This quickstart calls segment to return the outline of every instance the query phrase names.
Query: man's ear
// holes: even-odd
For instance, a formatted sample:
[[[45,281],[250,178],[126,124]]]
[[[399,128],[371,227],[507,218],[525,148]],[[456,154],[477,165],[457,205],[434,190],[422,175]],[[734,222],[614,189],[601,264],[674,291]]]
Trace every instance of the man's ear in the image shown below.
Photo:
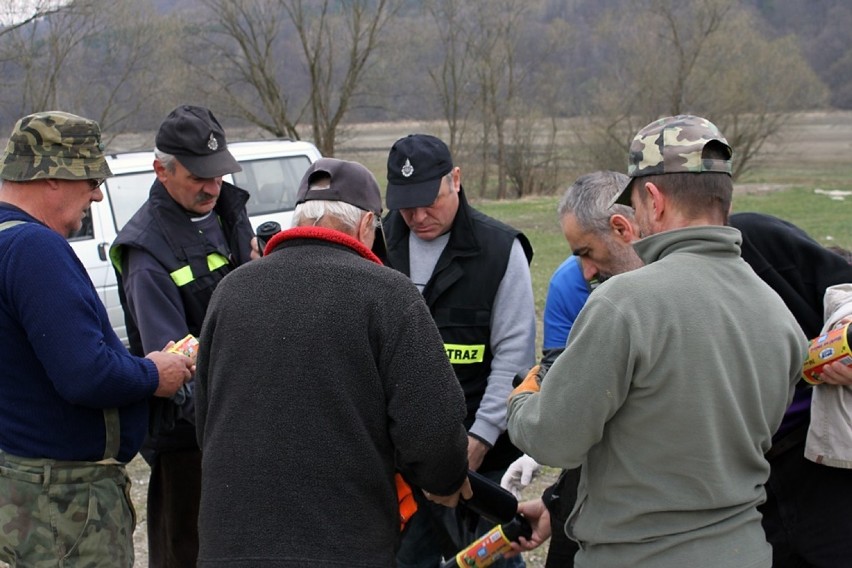
[[[662,217],[666,208],[666,197],[654,183],[647,182],[643,185],[643,189],[649,197],[651,201],[653,220],[658,222]]]
[[[610,218],[609,224],[615,238],[629,244],[638,239],[638,236],[631,221],[627,219],[624,215],[618,214],[613,214]]]
[[[368,238],[376,232],[373,226],[374,222],[375,214],[371,212],[367,212],[367,214],[362,215],[358,227],[358,240],[363,243],[371,242]]]
[[[166,180],[166,169],[161,162],[156,158],[153,162],[153,167],[156,176],[158,180],[162,183]]]

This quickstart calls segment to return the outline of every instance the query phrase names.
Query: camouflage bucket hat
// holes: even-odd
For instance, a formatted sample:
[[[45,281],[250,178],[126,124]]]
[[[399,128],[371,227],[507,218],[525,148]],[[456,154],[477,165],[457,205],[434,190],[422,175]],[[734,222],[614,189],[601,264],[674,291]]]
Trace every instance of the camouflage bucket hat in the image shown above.
[[[104,150],[99,125],[95,121],[61,111],[48,111],[29,115],[19,120],[13,129],[0,164],[0,178],[12,181],[27,181],[41,179],[63,179],[70,180],[107,178],[113,175],[104,157]]]
[[[719,172],[732,175],[732,150],[724,137],[716,126],[705,118],[689,115],[678,115],[660,119],[647,125],[636,134],[630,145],[628,161],[628,175],[631,179],[644,176],[675,173]],[[727,159],[710,159],[702,158],[703,149],[711,142],[719,142],[726,151]],[[612,203],[630,205],[630,184],[629,182]]]

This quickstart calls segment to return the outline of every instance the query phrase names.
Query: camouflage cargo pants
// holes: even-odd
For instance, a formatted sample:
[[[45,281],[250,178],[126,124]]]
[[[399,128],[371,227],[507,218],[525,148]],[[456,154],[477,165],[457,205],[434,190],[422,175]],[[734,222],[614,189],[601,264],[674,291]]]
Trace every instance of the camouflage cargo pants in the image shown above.
[[[121,568],[133,566],[134,557],[132,533],[135,528],[135,513],[129,495],[130,482],[123,465],[103,465],[84,462],[62,462],[51,460],[19,458],[0,451],[0,560],[18,568]]]

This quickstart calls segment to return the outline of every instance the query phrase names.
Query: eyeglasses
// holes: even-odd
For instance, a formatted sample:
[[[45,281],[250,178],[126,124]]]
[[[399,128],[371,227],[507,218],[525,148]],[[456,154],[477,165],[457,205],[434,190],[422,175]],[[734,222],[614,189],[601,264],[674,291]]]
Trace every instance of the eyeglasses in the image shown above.
[[[88,179],[86,180],[89,186],[91,191],[93,191],[100,187],[105,181],[105,179],[100,179],[97,178],[93,179]]]

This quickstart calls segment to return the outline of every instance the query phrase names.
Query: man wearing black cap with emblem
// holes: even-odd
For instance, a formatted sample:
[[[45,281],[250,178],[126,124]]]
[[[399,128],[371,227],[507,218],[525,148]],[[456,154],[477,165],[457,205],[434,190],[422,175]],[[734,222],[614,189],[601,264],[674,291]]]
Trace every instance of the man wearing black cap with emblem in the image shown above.
[[[387,171],[387,205],[391,211],[385,220],[389,265],[409,276],[422,293],[443,338],[445,350],[465,394],[467,406],[468,456],[471,468],[499,483],[504,471],[520,454],[506,435],[506,403],[515,374],[529,369],[535,363],[535,313],[529,265],[533,251],[524,234],[475,210],[467,203],[461,182],[461,169],[453,163],[448,147],[435,136],[416,134],[397,140],[389,153]],[[462,539],[449,536],[464,533],[467,523],[451,520],[452,512],[423,503],[405,536],[397,559],[402,568],[435,566],[439,558],[475,538],[468,530]],[[475,532],[479,534],[492,527],[484,521]],[[521,557],[509,560],[511,565],[523,566]]]
[[[120,232],[109,253],[118,276],[131,350],[135,355],[147,352],[190,334],[198,336],[213,290],[226,274],[252,258],[253,233],[245,208],[249,193],[222,181],[222,176],[242,170],[227,148],[224,131],[210,109],[182,104],[171,112],[157,131],[154,166],[157,178],[145,203]],[[198,503],[200,496],[201,456],[195,437],[192,382],[170,399],[152,401],[149,437],[142,451],[152,470],[147,502],[149,566],[182,568],[196,564]]]
[[[384,266],[371,251],[382,210],[378,182],[365,166],[325,157],[311,165],[300,183],[291,229],[280,232],[267,243],[264,257],[232,273],[214,292],[202,332],[197,375],[196,427],[203,457],[199,566],[392,566],[401,528],[394,471],[444,504],[454,506],[461,491],[468,497],[464,398],[445,355],[441,339],[421,295],[406,277]]]

